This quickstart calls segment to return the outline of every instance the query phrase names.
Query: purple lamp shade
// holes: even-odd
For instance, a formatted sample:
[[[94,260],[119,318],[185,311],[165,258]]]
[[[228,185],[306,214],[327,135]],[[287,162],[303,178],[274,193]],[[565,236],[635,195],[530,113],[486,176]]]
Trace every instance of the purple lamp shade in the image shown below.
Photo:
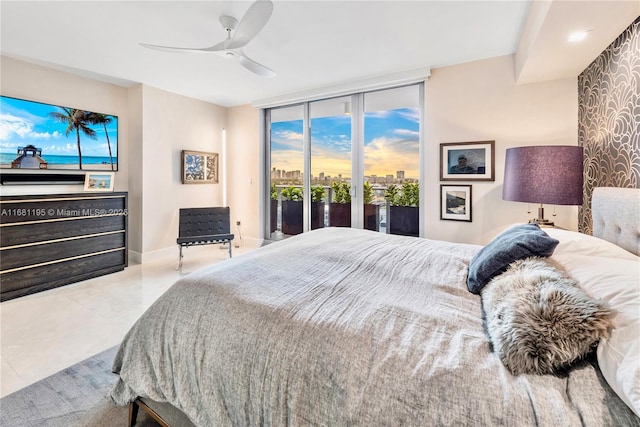
[[[528,146],[512,148],[506,150],[504,183],[503,188],[503,200],[544,204],[567,205],[581,205],[583,201],[583,148],[578,146]]]

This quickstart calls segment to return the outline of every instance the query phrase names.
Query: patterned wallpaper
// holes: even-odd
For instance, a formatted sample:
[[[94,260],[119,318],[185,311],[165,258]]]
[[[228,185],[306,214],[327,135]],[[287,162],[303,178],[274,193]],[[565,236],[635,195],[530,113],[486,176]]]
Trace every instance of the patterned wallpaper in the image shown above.
[[[584,146],[584,197],[583,206],[579,208],[579,231],[592,235],[591,200],[593,189],[600,186],[636,188],[640,188],[640,19],[639,16],[621,35],[582,72],[578,78],[578,133],[579,145]]]

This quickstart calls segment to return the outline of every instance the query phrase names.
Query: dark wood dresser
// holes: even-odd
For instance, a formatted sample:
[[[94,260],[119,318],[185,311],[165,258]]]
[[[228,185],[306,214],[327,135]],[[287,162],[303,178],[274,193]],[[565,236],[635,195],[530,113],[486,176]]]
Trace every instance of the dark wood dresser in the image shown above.
[[[1,196],[0,239],[0,300],[2,301],[122,270],[127,266],[127,192],[112,192],[108,193],[92,193],[22,196]]]

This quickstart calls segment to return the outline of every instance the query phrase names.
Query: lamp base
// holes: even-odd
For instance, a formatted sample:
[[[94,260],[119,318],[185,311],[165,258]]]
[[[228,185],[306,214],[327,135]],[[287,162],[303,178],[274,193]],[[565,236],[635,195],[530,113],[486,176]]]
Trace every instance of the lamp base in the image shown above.
[[[541,227],[553,227],[555,223],[546,219],[542,218],[543,219],[533,219],[529,220],[530,225],[532,223],[538,224]]]
[[[553,227],[554,223],[544,218],[544,209],[542,203],[538,209],[538,218],[535,218],[529,221],[529,223],[535,223],[542,227]]]

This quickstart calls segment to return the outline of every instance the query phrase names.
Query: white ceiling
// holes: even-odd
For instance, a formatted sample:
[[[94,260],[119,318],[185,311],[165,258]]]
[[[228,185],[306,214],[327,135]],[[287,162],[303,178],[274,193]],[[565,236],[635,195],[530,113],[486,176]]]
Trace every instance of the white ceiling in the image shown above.
[[[263,30],[243,49],[248,56],[276,71],[277,76],[269,79],[255,76],[232,59],[224,58],[215,53],[199,54],[177,54],[144,49],[139,43],[194,47],[211,46],[223,40],[226,34],[218,21],[219,15],[229,15],[240,19],[252,2],[240,1],[66,1],[0,1],[0,46],[1,54],[125,86],[143,83],[165,90],[228,107],[339,83],[426,67],[434,68],[514,53],[520,41],[530,5],[529,1],[317,1],[312,0],[284,1],[275,0],[273,14]],[[529,77],[537,67],[546,68],[540,53],[543,37],[535,37],[536,31],[548,30],[544,26],[530,25],[534,34],[527,50],[535,53],[524,69]],[[547,22],[554,17],[554,28],[571,23],[572,15],[564,6],[561,19],[551,7],[540,19]],[[616,16],[608,21],[615,20],[615,35],[601,42],[606,47],[634,18]],[[599,1],[586,3],[640,3],[635,0],[626,2]],[[596,56],[576,71],[575,76]],[[572,62],[565,52],[563,60]]]

